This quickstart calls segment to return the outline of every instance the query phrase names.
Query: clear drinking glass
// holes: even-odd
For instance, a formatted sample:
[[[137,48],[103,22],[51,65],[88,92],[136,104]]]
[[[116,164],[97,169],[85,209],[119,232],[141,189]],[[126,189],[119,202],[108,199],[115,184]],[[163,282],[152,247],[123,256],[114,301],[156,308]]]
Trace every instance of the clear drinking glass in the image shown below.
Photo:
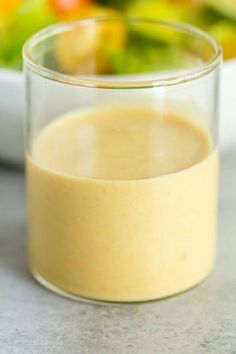
[[[204,279],[213,268],[215,257],[217,210],[218,145],[218,93],[221,50],[215,41],[205,33],[189,25],[159,20],[114,17],[105,19],[86,19],[50,27],[36,34],[25,44],[23,52],[25,64],[27,113],[25,122],[28,201],[28,237],[30,268],[35,278],[46,287],[65,296],[113,302],[131,302],[153,300],[179,293],[192,287]]]

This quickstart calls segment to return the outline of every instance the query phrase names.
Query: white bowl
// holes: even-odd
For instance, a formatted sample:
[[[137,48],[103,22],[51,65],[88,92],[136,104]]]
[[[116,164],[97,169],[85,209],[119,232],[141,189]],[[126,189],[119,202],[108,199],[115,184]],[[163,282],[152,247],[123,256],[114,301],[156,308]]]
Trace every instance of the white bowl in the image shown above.
[[[24,82],[23,75],[21,72],[10,70],[5,70],[1,69],[0,72],[0,160],[16,164],[21,164],[23,161],[23,122],[24,100]]]
[[[1,69],[0,72],[0,160],[10,163],[20,165],[23,163],[23,129],[24,95],[24,83],[23,74],[17,71]],[[220,114],[221,120],[220,128],[221,146],[223,150],[228,149],[234,144],[236,144],[236,63],[236,59],[223,64],[221,86],[220,102],[221,104]]]
[[[221,81],[220,102],[220,134],[221,146],[223,150],[229,149],[231,147],[236,144],[236,60],[232,60],[224,63],[222,69]]]

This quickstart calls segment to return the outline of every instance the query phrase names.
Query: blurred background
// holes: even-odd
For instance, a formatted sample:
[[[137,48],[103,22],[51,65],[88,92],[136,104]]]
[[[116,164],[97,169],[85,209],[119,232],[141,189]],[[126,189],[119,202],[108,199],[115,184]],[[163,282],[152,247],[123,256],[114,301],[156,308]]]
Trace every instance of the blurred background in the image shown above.
[[[236,75],[236,0],[0,0],[0,161],[16,165],[23,166],[23,125],[24,99],[24,81],[22,71],[22,46],[26,39],[34,33],[43,28],[58,22],[67,21],[88,17],[107,17],[123,15],[141,16],[174,20],[192,24],[205,30],[219,42],[223,49],[224,61],[221,90],[221,115],[224,119],[221,128],[221,139],[223,148],[228,147],[236,142],[236,130],[234,113],[235,109]],[[186,63],[183,59],[181,47],[183,44],[178,36],[170,38],[164,38],[163,33],[147,31],[135,31],[132,38],[132,45],[126,45],[126,32],[118,26],[113,29],[105,26],[101,31],[92,37],[90,33],[76,33],[76,38],[80,44],[73,52],[73,38],[62,38],[58,46],[57,55],[57,60],[60,65],[60,70],[68,74],[89,73],[88,62],[88,57],[96,55],[97,69],[97,74],[128,74],[185,67]],[[201,50],[208,56],[207,48],[199,47],[195,50]],[[184,60],[189,60],[193,54],[188,51]],[[142,55],[137,54],[137,47],[142,48]],[[107,44],[110,50],[103,50]],[[78,55],[83,52],[82,58]],[[171,42],[171,46],[166,44]],[[69,57],[68,52],[72,53]]]
[[[236,57],[236,0],[0,0],[0,67],[10,68],[20,70],[22,67],[21,49],[24,42],[30,35],[42,28],[51,24],[61,21],[67,21],[83,17],[100,16],[109,16],[122,14],[162,18],[181,21],[193,24],[205,30],[217,39],[221,44],[224,50],[224,60]],[[132,66],[132,53],[125,53],[129,56],[130,66]]]

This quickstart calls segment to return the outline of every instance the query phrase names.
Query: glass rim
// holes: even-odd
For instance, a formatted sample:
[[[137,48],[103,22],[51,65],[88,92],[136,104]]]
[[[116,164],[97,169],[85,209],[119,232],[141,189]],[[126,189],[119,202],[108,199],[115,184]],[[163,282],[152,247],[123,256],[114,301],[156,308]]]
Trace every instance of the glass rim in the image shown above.
[[[161,87],[178,85],[190,82],[200,78],[210,73],[216,69],[221,62],[222,56],[222,49],[216,40],[204,31],[192,25],[177,21],[169,20],[146,18],[148,17],[126,16],[112,16],[108,17],[92,17],[80,19],[72,21],[58,23],[47,27],[37,32],[26,41],[23,47],[22,52],[24,62],[32,71],[45,78],[62,83],[76,86],[107,89],[131,89]],[[201,38],[209,44],[213,50],[213,55],[207,62],[203,63],[196,68],[187,72],[183,72],[178,75],[159,78],[134,80],[130,79],[112,80],[107,80],[101,77],[92,78],[80,76],[73,76],[68,74],[64,74],[46,67],[35,60],[32,55],[32,49],[39,43],[52,36],[73,28],[77,25],[91,25],[104,22],[113,22],[124,21],[133,23],[152,24],[165,26],[170,29]],[[154,75],[156,71],[147,74]],[[141,74],[138,72],[136,78]]]

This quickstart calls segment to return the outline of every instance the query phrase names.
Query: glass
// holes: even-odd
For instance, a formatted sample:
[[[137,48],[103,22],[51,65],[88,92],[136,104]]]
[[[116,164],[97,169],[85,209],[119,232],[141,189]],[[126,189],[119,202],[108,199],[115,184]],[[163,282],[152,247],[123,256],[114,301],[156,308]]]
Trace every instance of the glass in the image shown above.
[[[25,123],[28,202],[28,230],[29,256],[31,272],[40,283],[57,293],[76,299],[86,299],[113,302],[130,302],[154,300],[179,293],[192,287],[207,277],[214,265],[216,242],[218,157],[218,92],[221,51],[216,42],[204,32],[189,25],[165,21],[136,18],[114,18],[103,19],[86,19],[50,27],[34,35],[25,45],[23,51],[25,66],[27,114]]]

